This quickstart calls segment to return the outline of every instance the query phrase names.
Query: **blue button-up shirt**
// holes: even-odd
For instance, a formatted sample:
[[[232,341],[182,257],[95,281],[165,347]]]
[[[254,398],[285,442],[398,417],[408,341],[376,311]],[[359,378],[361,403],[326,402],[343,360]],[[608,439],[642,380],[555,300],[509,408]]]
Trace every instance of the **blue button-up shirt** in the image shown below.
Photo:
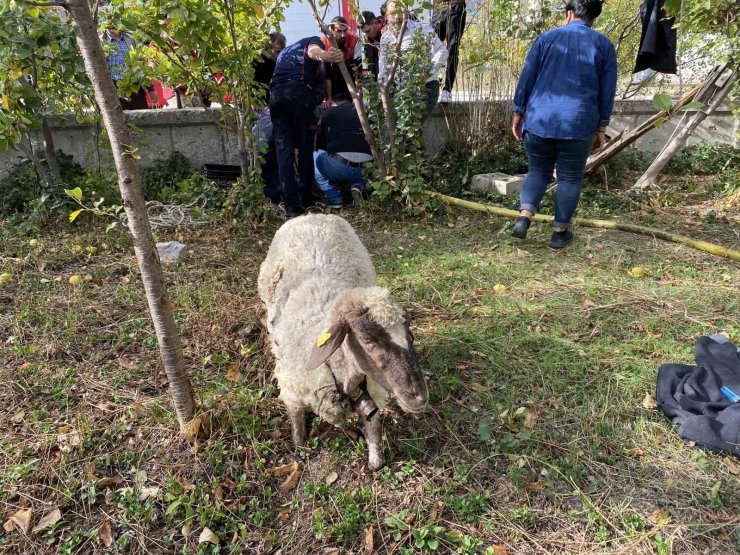
[[[617,79],[616,51],[608,38],[592,29],[581,20],[575,20],[568,24],[545,32],[537,38],[528,55],[518,82],[512,110],[525,116],[523,129],[541,137],[565,139],[588,139],[593,137],[600,125],[608,125],[612,113]]]

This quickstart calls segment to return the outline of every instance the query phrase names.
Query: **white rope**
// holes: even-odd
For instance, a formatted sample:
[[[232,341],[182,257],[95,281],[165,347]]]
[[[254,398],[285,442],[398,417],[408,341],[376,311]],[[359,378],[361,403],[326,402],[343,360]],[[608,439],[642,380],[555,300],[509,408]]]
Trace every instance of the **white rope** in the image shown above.
[[[195,211],[202,211],[207,203],[207,198],[201,195],[190,203],[186,204],[165,204],[158,201],[149,201],[146,203],[148,216],[152,230],[154,230],[182,225],[188,226],[199,225],[207,222],[191,215]]]

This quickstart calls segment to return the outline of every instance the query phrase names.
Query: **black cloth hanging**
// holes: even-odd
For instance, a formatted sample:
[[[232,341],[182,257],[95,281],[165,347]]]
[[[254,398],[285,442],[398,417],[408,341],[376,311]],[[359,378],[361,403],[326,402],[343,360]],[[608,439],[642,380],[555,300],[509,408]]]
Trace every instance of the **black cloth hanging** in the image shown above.
[[[659,72],[673,74],[677,73],[676,54],[677,34],[674,26],[675,18],[666,18],[663,7],[665,0],[645,0],[640,8],[642,31],[636,64],[633,73],[648,69],[652,69]]]
[[[735,396],[740,396],[740,351],[723,336],[701,336],[695,344],[695,358],[698,366],[675,364],[664,364],[658,370],[656,397],[658,406],[672,422],[680,436],[687,441],[694,441],[712,450],[724,451],[740,457],[740,403]]]

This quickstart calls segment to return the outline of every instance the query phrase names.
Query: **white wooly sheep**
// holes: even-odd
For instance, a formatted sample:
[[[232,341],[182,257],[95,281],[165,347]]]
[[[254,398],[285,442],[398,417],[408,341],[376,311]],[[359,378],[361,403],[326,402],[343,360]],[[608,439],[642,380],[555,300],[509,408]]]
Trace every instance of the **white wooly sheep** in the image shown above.
[[[272,350],[276,360],[275,373],[291,423],[296,447],[306,440],[306,409],[337,425],[357,413],[364,422],[365,434],[369,449],[369,466],[375,470],[383,465],[380,420],[373,405],[384,406],[388,392],[393,393],[402,409],[414,413],[423,410],[428,400],[428,389],[419,369],[407,312],[392,300],[387,290],[376,286],[376,276],[369,254],[352,228],[344,219],[333,215],[307,215],[287,221],[276,233],[260,270],[258,292],[266,308],[266,319]]]

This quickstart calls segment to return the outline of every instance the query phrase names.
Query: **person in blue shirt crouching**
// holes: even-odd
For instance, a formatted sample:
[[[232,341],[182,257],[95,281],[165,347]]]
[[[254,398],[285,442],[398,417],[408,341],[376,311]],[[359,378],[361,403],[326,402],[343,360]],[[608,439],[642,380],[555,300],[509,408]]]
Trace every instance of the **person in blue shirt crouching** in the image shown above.
[[[562,249],[573,241],[573,234],[568,228],[579,200],[585,165],[589,154],[603,148],[605,133],[613,109],[617,78],[616,50],[609,39],[591,28],[595,19],[601,14],[603,0],[567,0],[565,25],[545,32],[536,39],[526,59],[518,82],[513,105],[512,131],[517,140],[523,140],[528,154],[529,170],[520,194],[520,215],[515,222],[512,235],[523,240],[553,175],[553,170],[557,168],[557,189],[555,195],[555,213],[550,248]]]

